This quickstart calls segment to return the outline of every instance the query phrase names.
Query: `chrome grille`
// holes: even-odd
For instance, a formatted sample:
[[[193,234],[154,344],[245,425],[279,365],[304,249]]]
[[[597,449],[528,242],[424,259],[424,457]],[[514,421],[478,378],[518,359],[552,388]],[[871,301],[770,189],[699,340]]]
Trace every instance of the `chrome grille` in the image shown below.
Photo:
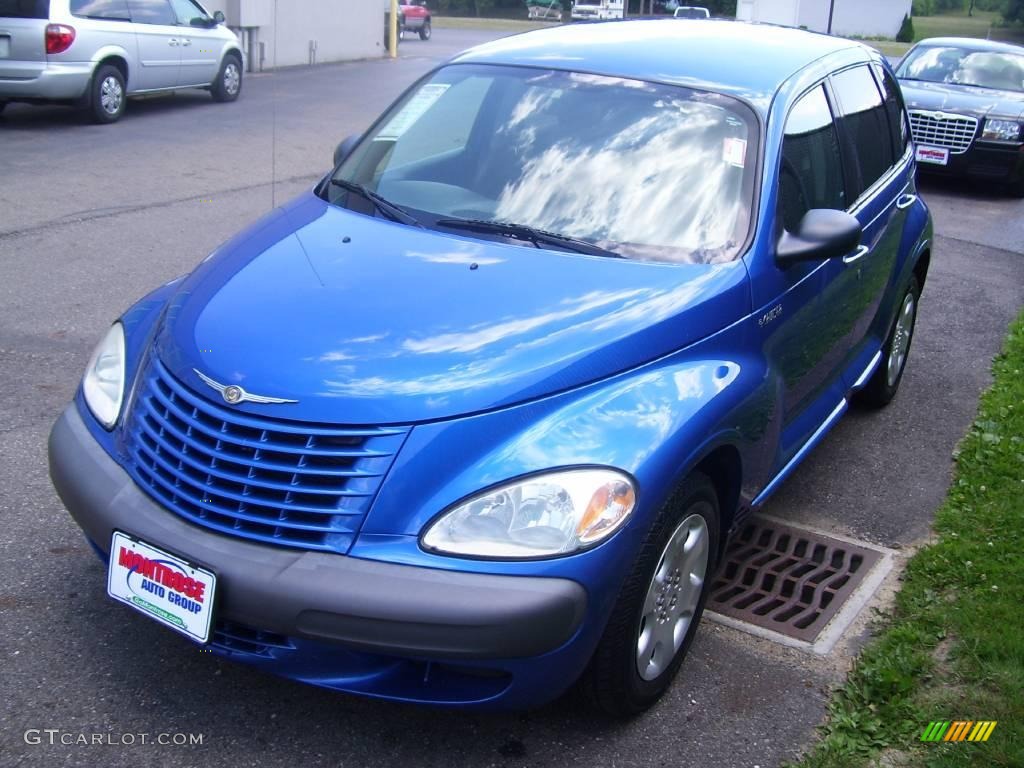
[[[287,546],[346,552],[408,430],[404,428],[346,428],[259,417],[222,407],[194,393],[175,378],[159,360],[151,360],[130,413],[127,434],[133,474],[140,486],[166,507],[194,523],[234,536]]]
[[[940,117],[931,112],[910,110],[909,114],[914,141],[919,144],[948,148],[954,154],[964,153],[970,146],[978,128],[978,119],[971,117],[951,114]]]

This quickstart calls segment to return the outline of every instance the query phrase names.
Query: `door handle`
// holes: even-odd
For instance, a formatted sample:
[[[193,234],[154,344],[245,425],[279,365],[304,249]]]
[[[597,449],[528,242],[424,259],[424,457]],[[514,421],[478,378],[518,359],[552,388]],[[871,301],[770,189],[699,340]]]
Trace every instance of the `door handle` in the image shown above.
[[[172,38],[168,40],[168,45],[173,47],[179,45],[179,42],[177,38]]]
[[[917,195],[907,193],[903,195],[897,200],[896,205],[897,208],[902,210],[907,208],[914,204],[917,200]]]
[[[869,245],[860,245],[854,252],[843,257],[843,264],[849,264],[855,262],[867,254],[871,250]]]
[[[184,46],[190,46],[192,43],[190,39],[184,38],[181,41],[181,45]]]

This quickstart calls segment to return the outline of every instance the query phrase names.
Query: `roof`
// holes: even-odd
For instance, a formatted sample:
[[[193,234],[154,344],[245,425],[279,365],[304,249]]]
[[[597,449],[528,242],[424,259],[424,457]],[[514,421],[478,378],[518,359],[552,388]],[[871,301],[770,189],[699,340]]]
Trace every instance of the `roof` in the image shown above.
[[[915,47],[929,47],[944,46],[964,48],[971,50],[1014,53],[1019,55],[1024,53],[1024,47],[1000,41],[972,38],[950,37],[929,38],[919,41]]]
[[[834,52],[864,47],[850,40],[788,27],[723,20],[690,20],[668,18],[627,20],[566,25],[523,33],[480,45],[454,58],[455,62],[507,64],[565,69],[708,89],[743,97],[752,103],[766,105],[783,81],[813,62]]]

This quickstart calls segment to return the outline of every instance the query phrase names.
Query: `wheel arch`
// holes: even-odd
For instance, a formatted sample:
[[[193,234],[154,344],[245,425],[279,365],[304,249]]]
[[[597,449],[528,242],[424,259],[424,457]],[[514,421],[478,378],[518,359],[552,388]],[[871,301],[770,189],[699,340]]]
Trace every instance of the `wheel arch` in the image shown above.
[[[923,291],[930,265],[931,253],[931,248],[930,244],[923,249],[913,267],[913,274],[917,277],[919,289]]]
[[[731,442],[714,447],[699,459],[686,474],[700,472],[710,479],[715,489],[718,500],[720,517],[719,523],[718,552],[718,563],[723,552],[732,526],[738,512],[743,471],[741,453]]]
[[[107,65],[112,66],[119,70],[124,79],[126,91],[131,91],[131,70],[129,65],[127,52],[121,49],[114,47],[110,47],[99,50],[94,57],[94,61],[93,74],[101,67]]]

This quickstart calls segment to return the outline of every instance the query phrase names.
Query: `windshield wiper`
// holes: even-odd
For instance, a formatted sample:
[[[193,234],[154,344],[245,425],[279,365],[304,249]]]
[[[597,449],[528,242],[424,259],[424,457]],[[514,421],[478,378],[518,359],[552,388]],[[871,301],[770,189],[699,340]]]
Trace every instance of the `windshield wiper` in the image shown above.
[[[438,226],[477,232],[498,234],[515,239],[532,243],[537,249],[543,245],[559,247],[578,253],[617,258],[624,258],[620,253],[603,248],[588,241],[557,233],[551,232],[520,224],[499,221],[478,219],[443,218],[435,222]]]
[[[392,220],[409,225],[424,228],[423,224],[417,219],[402,208],[361,184],[344,179],[331,178],[330,185],[339,187],[364,198],[372,203],[376,209]]]

